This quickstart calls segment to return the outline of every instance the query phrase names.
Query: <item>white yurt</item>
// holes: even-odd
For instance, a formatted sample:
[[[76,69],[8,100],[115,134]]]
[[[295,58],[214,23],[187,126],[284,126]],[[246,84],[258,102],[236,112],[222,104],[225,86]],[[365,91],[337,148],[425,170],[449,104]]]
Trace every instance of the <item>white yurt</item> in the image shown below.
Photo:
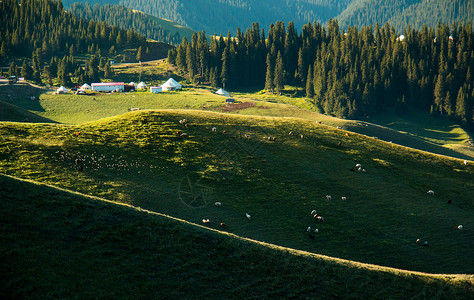
[[[147,89],[147,86],[143,81],[141,82],[137,85],[137,89]]]
[[[161,87],[162,87],[163,91],[174,90],[182,89],[182,85],[180,84],[175,80],[173,78],[169,78]]]
[[[56,93],[59,94],[63,94],[68,92],[68,90],[63,86],[62,86],[56,90]]]
[[[80,87],[82,88],[80,89],[85,90],[90,90],[91,88],[92,87],[88,84],[86,83]]]
[[[150,92],[153,93],[161,93],[162,91],[162,87],[160,86],[154,86],[150,87]]]
[[[138,88],[137,87],[137,83],[136,85],[133,81],[131,82],[127,85],[134,86],[134,89]]]
[[[217,91],[216,90],[216,94],[221,95],[226,97],[230,97],[230,94],[226,91],[221,88]]]

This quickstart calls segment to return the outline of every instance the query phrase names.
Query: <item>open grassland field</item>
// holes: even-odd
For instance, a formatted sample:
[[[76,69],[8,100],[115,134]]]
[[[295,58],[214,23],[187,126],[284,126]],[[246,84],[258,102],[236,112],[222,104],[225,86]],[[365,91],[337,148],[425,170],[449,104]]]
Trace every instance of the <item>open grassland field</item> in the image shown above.
[[[429,122],[405,121],[407,129],[395,127],[396,122],[382,122],[377,119],[373,119],[376,124],[358,121],[344,120],[317,113],[309,102],[303,98],[293,98],[285,95],[279,96],[248,92],[234,93],[238,105],[227,105],[223,103],[225,98],[214,94],[214,90],[206,87],[186,88],[180,91],[155,94],[146,91],[114,94],[90,93],[86,96],[72,94],[58,95],[24,84],[10,86],[6,84],[0,85],[0,100],[23,109],[14,113],[10,112],[12,107],[2,109],[4,113],[0,115],[2,121],[58,122],[68,124],[79,124],[117,115],[127,112],[130,108],[151,109],[189,109],[224,112],[231,114],[291,117],[301,118],[321,122],[328,125],[341,128],[405,146],[430,152],[465,159],[474,160],[474,147],[468,146],[469,136],[464,130],[449,120],[439,119]],[[160,62],[153,62],[146,64],[151,77],[156,67],[157,72],[173,72],[165,70],[167,64]],[[129,71],[130,81],[136,81],[136,73],[137,64],[132,64],[131,69],[124,65],[118,68]],[[24,110],[27,110],[41,117],[24,117]],[[163,80],[156,80],[156,84],[161,84],[166,80],[167,76],[161,75]],[[29,97],[31,93],[35,94],[37,100],[32,101]],[[407,132],[401,132],[387,127],[407,130]],[[447,127],[451,131],[442,131]],[[390,115],[387,120],[394,117]],[[13,115],[19,115],[12,119]]]
[[[472,299],[474,291],[474,279],[472,275],[432,275],[408,272],[335,259],[267,244],[208,229],[163,215],[128,206],[119,205],[100,199],[0,175],[0,295],[3,299],[20,298],[36,299],[53,298],[59,299],[80,298],[132,298],[136,299],[177,298],[271,298],[275,297],[316,299],[402,299]]]
[[[160,111],[140,111],[78,125],[36,124],[2,122],[0,128],[0,173],[30,179],[140,207],[201,224],[203,219],[210,219],[209,227],[220,229],[219,222],[228,224],[223,230],[245,237],[320,254],[390,267],[434,273],[474,273],[474,201],[474,164],[464,165],[463,161],[413,150],[299,118],[283,118],[235,115],[221,113],[185,110],[164,110]],[[314,221],[310,213],[314,209],[325,218],[325,222]],[[367,172],[350,171],[359,162]],[[418,238],[429,243],[426,248],[414,243]],[[308,234],[306,227],[319,228],[319,233]],[[185,118],[191,124],[188,128],[177,121]],[[178,137],[177,132],[187,132],[188,138]],[[433,196],[426,193],[431,189],[436,192]],[[456,229],[461,223],[465,230]],[[268,141],[269,135],[277,140]]]

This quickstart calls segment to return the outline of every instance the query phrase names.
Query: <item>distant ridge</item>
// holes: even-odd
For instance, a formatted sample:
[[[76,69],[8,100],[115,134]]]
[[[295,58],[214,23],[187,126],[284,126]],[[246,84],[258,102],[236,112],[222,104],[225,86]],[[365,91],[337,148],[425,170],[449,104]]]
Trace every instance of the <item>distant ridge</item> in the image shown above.
[[[249,28],[253,22],[258,22],[262,28],[266,28],[272,23],[279,21],[288,22],[293,20],[296,28],[301,28],[305,23],[317,21],[324,24],[330,19],[338,19],[342,27],[352,26],[373,25],[377,22],[382,25],[387,22],[394,26],[398,31],[402,31],[409,23],[413,27],[420,29],[423,24],[435,27],[438,21],[448,24],[455,22],[466,22],[474,19],[474,3],[469,0],[398,0],[392,1],[370,0],[350,0],[338,1],[306,0],[286,1],[282,0],[268,1],[246,0],[210,0],[205,2],[188,0],[176,0],[172,1],[158,0],[151,1],[137,0],[114,0],[110,1],[98,0],[86,0],[78,2],[94,4],[118,4],[145,12],[154,16],[171,20],[180,24],[188,26],[197,31],[205,31],[209,34],[226,35],[228,31],[235,32],[236,27]],[[69,6],[78,0],[64,0],[65,5]]]
[[[104,4],[103,6],[95,5],[92,8],[87,1],[84,5],[76,1],[69,9],[68,11],[81,18],[102,22],[125,29],[132,29],[149,38],[158,41],[175,45],[180,43],[185,36],[189,41],[194,32],[193,30],[169,20],[162,19],[145,13],[136,9],[127,8],[122,5]]]

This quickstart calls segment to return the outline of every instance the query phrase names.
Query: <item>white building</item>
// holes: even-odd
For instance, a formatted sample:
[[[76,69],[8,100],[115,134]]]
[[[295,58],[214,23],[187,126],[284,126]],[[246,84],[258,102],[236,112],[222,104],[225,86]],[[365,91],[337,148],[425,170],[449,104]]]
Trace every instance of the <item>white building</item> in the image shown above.
[[[124,82],[109,82],[107,83],[93,83],[91,84],[92,88],[93,91],[106,92],[117,91],[115,90],[123,91],[124,89]]]
[[[153,93],[161,93],[162,91],[162,87],[160,86],[154,86],[150,87],[150,92]]]

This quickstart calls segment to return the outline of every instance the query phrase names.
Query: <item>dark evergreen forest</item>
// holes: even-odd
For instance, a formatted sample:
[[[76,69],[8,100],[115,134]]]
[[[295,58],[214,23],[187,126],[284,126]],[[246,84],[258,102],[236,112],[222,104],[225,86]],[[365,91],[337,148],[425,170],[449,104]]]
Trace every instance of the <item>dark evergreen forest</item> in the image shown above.
[[[211,34],[223,34],[238,27],[243,28],[249,27],[254,22],[258,22],[262,27],[266,28],[277,20],[287,23],[292,20],[296,27],[300,28],[308,22],[315,22],[325,23],[330,19],[337,19],[341,27],[346,28],[350,26],[364,26],[389,23],[398,31],[402,31],[409,23],[413,28],[421,29],[423,24],[436,28],[438,20],[447,24],[472,21],[474,14],[474,1],[470,0],[331,0],[275,0],[271,1],[251,0],[208,0],[204,1],[186,0],[64,0],[65,5],[69,7],[75,2],[88,3],[92,5],[119,4],[129,8],[139,10],[157,17],[168,19],[199,31],[203,30]]]
[[[0,32],[0,62],[6,63],[11,62],[8,74],[22,76],[29,80],[51,84],[53,79],[57,79],[61,85],[71,85],[71,76],[79,78],[78,82],[99,81],[99,66],[103,69],[106,75],[110,75],[110,65],[100,57],[105,54],[113,56],[120,50],[131,47],[146,47],[146,38],[131,30],[124,30],[114,26],[110,26],[103,22],[88,21],[79,18],[65,11],[61,1],[45,0],[22,0],[21,4],[16,0],[1,0],[0,5],[0,24],[2,28]],[[87,53],[92,55],[83,68],[77,60],[76,56]],[[15,62],[20,58],[25,58],[20,73]]]
[[[237,29],[235,36],[214,37],[209,45],[203,32],[194,35],[190,41],[184,40],[178,47],[170,51],[168,57],[170,61],[196,81],[207,81],[216,87],[236,88],[250,86],[264,86],[268,93],[282,93],[286,84],[295,85],[300,87],[321,112],[345,118],[358,118],[372,115],[391,107],[402,113],[410,107],[415,107],[429,111],[433,115],[449,116],[458,120],[465,128],[473,129],[474,88],[471,72],[474,66],[474,36],[471,23],[447,25],[440,24],[435,28],[424,26],[419,31],[408,27],[401,36],[390,25],[379,26],[349,27],[347,31],[341,30],[336,20],[329,20],[327,27],[315,22],[306,24],[298,34],[292,21],[286,27],[282,21],[271,25],[267,35],[256,23],[244,33]]]
[[[171,32],[151,16],[135,12],[131,9],[125,7],[121,5],[116,5],[106,4],[102,6],[95,4],[92,8],[87,1],[84,5],[81,3],[77,2],[72,4],[68,11],[69,12],[83,19],[92,20],[99,22],[103,21],[110,25],[117,26],[124,29],[131,28],[143,35],[154,40],[169,43],[167,44],[175,45],[180,43],[183,37],[178,31]]]

